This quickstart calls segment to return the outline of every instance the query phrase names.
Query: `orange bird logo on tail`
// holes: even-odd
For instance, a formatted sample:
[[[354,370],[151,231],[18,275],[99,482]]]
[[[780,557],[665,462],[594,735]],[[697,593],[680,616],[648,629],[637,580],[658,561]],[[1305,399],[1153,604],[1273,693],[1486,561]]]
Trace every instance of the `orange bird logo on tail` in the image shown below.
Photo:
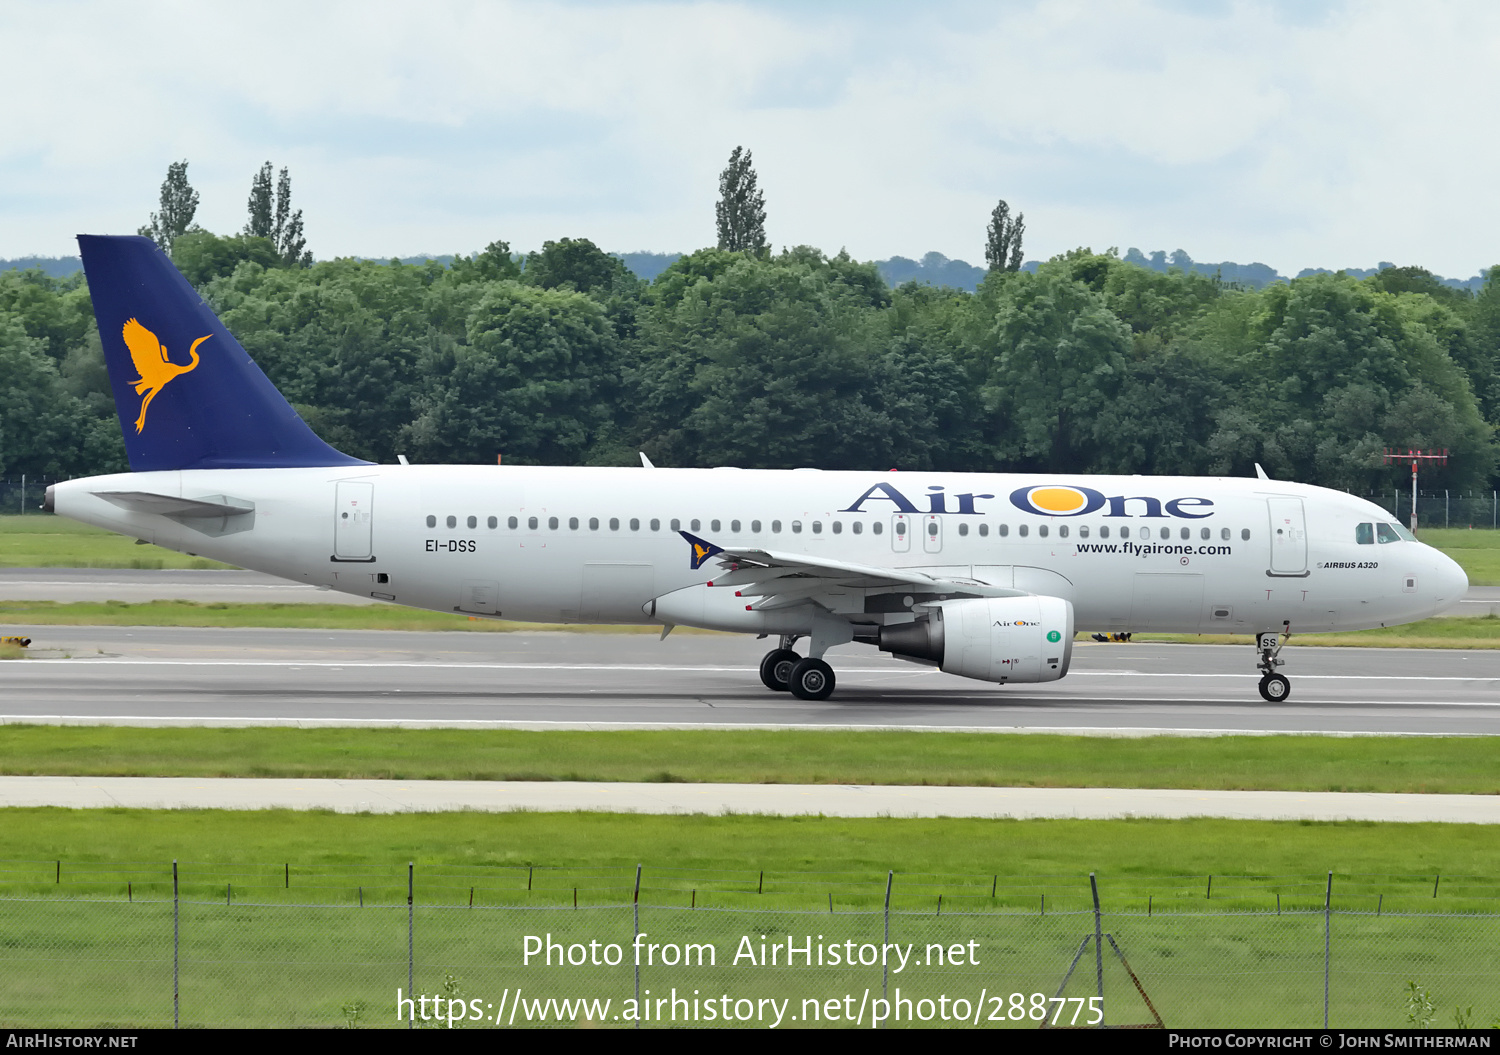
[[[135,423],[137,434],[143,431],[148,407],[155,395],[173,379],[196,368],[200,362],[197,348],[213,334],[201,337],[193,342],[190,349],[191,363],[185,366],[171,362],[166,347],[161,345],[155,334],[133,318],[129,318],[123,326],[122,334],[139,377],[131,382],[137,395],[144,394],[139,416]]]

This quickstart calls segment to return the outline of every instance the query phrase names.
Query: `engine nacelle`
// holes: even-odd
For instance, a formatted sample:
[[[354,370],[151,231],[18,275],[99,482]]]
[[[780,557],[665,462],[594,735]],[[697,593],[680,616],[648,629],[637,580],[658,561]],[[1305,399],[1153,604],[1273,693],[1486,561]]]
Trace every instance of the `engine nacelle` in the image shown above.
[[[1071,603],[1061,598],[1035,595],[1009,598],[973,598],[935,602],[920,606],[929,613],[910,623],[881,627],[878,648],[898,656],[934,662],[945,672],[985,681],[1034,683],[1055,681],[1065,676],[1070,666],[1075,617]]]

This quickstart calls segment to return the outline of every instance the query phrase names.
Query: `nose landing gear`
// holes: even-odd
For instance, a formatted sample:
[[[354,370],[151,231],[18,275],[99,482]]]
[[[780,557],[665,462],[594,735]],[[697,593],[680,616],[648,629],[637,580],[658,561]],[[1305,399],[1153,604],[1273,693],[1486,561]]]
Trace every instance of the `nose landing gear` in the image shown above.
[[[1283,623],[1283,633],[1267,632],[1258,634],[1256,645],[1260,653],[1260,660],[1257,666],[1264,673],[1258,685],[1260,694],[1267,702],[1280,703],[1290,696],[1290,682],[1284,675],[1277,673],[1275,668],[1284,665],[1285,661],[1279,658],[1280,651],[1290,637],[1289,623]]]

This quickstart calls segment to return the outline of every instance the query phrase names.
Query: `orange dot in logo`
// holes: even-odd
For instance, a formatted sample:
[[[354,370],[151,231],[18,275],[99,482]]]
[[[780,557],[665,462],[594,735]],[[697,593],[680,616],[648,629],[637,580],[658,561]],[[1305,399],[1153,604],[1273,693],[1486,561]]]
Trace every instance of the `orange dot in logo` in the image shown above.
[[[1065,514],[1077,512],[1087,504],[1087,497],[1075,489],[1063,487],[1050,487],[1033,490],[1028,496],[1029,501],[1036,509],[1050,513]]]

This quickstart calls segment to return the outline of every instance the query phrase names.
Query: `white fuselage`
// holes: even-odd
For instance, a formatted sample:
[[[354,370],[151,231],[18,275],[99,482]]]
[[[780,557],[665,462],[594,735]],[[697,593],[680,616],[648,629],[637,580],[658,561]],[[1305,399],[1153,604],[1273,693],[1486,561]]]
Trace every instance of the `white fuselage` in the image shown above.
[[[713,563],[694,569],[679,527],[718,546],[800,554],[879,567],[909,569],[1069,600],[1079,630],[1196,632],[1329,631],[1364,629],[1423,619],[1457,601],[1468,585],[1462,570],[1442,553],[1415,541],[1359,542],[1358,524],[1392,521],[1388,512],[1338,491],[1261,479],[1049,476],[993,474],[451,466],[374,466],[294,469],[184,470],[87,478],[54,486],[57,513],[159,545],[306,583],[421,608],[525,621],[653,623],[642,607],[658,596],[713,579]],[[161,495],[253,505],[253,513],[216,519],[161,515],[99,496],[100,492]],[[853,622],[886,625],[912,619],[911,600],[887,590],[878,598],[856,589],[824,603]],[[1097,495],[1097,508],[1074,515],[1050,515],[1023,508],[1012,496],[1045,485]]]

